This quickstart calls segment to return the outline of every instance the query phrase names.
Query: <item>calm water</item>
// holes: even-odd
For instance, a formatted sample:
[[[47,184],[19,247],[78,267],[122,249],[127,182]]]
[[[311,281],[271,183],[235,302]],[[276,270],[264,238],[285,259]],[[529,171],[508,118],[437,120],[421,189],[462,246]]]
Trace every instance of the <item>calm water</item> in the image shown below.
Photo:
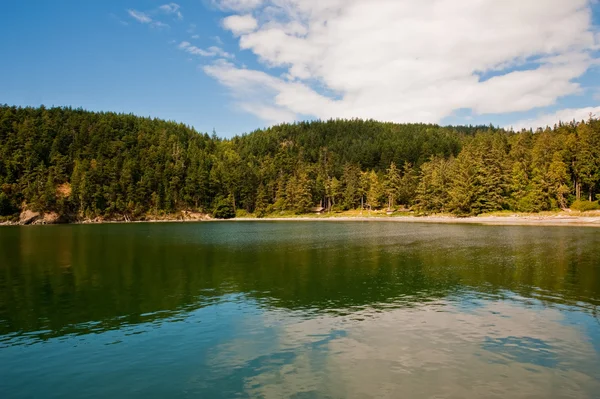
[[[356,222],[236,222],[226,223],[11,227],[0,228],[0,398],[203,397],[330,398],[587,398],[600,397],[600,229],[567,227],[514,227]]]

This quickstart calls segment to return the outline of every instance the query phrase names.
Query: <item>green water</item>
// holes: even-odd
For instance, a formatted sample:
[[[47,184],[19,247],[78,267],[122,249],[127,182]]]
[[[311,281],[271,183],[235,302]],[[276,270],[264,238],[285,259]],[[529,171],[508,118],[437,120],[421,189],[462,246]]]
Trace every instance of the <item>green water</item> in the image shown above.
[[[600,396],[600,229],[568,227],[523,227],[417,224],[386,222],[225,222],[189,224],[143,224],[11,227],[0,228],[0,398],[62,398],[169,397],[233,398],[238,397],[291,398],[592,398]]]

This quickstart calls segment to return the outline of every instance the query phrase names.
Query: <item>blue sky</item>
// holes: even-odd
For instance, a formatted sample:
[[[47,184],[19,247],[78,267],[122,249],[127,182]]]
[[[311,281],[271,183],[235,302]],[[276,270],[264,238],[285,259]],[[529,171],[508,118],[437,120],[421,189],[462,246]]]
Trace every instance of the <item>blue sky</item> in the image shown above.
[[[124,112],[184,122],[203,132],[217,131],[219,135],[227,137],[279,122],[313,118],[358,117],[400,122],[479,123],[518,127],[553,123],[556,119],[580,118],[590,112],[600,113],[600,73],[598,66],[600,5],[590,0],[537,0],[534,7],[523,6],[523,1],[465,0],[460,10],[452,0],[439,0],[426,8],[412,1],[356,0],[179,0],[175,2],[128,0],[78,1],[30,1],[6,2],[0,15],[1,52],[0,75],[0,102],[10,104],[82,107],[86,109]]]

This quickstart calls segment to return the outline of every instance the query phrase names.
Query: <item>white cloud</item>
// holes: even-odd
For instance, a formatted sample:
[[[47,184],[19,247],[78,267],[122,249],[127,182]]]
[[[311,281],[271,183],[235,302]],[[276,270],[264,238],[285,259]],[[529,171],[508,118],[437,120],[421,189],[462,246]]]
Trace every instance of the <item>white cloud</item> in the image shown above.
[[[129,15],[136,20],[141,23],[147,24],[152,22],[152,20],[146,13],[138,11],[132,9],[128,9],[130,10],[127,10]]]
[[[179,5],[175,3],[168,3],[170,4],[166,4],[159,7],[159,10],[167,14],[174,14],[179,20],[183,19],[183,16],[180,10],[180,5]]]
[[[451,299],[442,299],[422,305],[399,306],[376,313],[371,307],[361,310],[348,309],[344,317],[321,313],[310,318],[297,317],[294,312],[274,311],[264,312],[258,317],[242,319],[238,325],[239,331],[253,331],[266,328],[270,333],[268,338],[255,334],[238,334],[234,339],[224,340],[212,349],[206,361],[216,370],[222,370],[223,376],[250,363],[261,365],[254,374],[244,379],[244,388],[250,397],[278,398],[298,396],[299,392],[318,392],[327,397],[363,398],[368,397],[392,398],[485,397],[489,396],[517,398],[527,398],[535,391],[541,397],[588,397],[588,392],[597,392],[598,383],[585,372],[598,363],[594,346],[585,330],[566,321],[559,308],[526,306],[532,299],[515,297],[508,301],[494,300],[465,311]],[[273,363],[274,354],[296,352],[288,361]],[[577,355],[578,364],[570,364],[569,357]],[[552,345],[562,343],[557,349]]]
[[[163,28],[169,28],[171,27],[167,24],[159,21],[153,21],[150,25],[154,28],[162,29]]]
[[[223,27],[229,30],[236,35],[239,35],[252,32],[259,26],[256,20],[253,16],[248,14],[243,16],[237,15],[233,15],[228,17],[223,20]]]
[[[128,14],[133,18],[139,22],[143,24],[147,24],[153,28],[161,29],[166,28],[170,28],[169,25],[160,21],[153,20],[148,14],[137,10],[129,9]]]
[[[163,12],[169,14],[173,14],[179,18],[179,19],[183,18],[179,11],[179,5],[173,3],[169,3],[171,4],[166,4],[153,11],[148,13],[132,9],[128,9],[127,11],[130,16],[137,21],[143,24],[148,24],[150,27],[160,29],[166,28],[170,28],[169,25],[160,21],[154,19],[149,15],[155,15],[157,11]]]
[[[361,0],[220,0],[218,6],[239,12],[223,20],[223,26],[239,38],[240,48],[252,51],[266,68],[285,68],[285,78],[274,77],[260,71],[248,71],[223,62],[205,68],[206,72],[231,89],[241,107],[269,121],[278,115],[287,119],[292,115],[309,115],[323,118],[338,117],[358,117],[400,122],[438,122],[458,109],[467,108],[477,114],[525,111],[554,104],[560,97],[581,93],[580,84],[575,81],[596,62],[591,51],[599,45],[598,35],[591,22],[590,0],[544,0],[524,2],[520,0],[464,0],[459,5],[453,0],[372,0],[368,2]],[[270,83],[265,87],[254,83],[267,77]],[[261,98],[261,107],[256,106],[254,98]]]
[[[248,11],[257,8],[265,2],[262,0],[212,0],[212,4],[222,10],[227,11]]]
[[[538,128],[552,127],[559,122],[569,123],[574,120],[578,122],[589,119],[590,115],[596,118],[600,117],[600,106],[596,107],[590,107],[575,109],[563,109],[553,113],[541,114],[535,118],[522,120],[510,125],[506,126],[507,130],[511,128],[517,131],[524,129],[533,129],[534,131]]]
[[[178,45],[178,49],[185,51],[190,54],[205,57],[214,57],[231,58],[235,57],[231,54],[216,46],[212,46],[207,49],[203,49],[193,45],[192,46],[190,42],[184,41]]]
[[[273,103],[273,99],[280,92],[285,90],[286,83],[263,72],[252,70],[237,68],[231,63],[223,61],[218,61],[214,64],[203,67],[204,72],[216,79],[222,84],[231,88],[240,108],[255,115],[269,123],[286,122],[292,122],[295,118],[296,114],[283,106]]]
[[[190,37],[193,39],[198,39],[201,37],[197,34],[195,34]]]

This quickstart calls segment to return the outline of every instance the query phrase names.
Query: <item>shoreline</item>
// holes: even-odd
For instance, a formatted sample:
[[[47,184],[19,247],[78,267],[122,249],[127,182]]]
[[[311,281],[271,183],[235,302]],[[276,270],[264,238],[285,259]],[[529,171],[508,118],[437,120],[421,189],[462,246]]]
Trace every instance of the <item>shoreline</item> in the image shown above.
[[[245,218],[236,218],[223,221],[284,221],[288,222],[293,221],[357,222],[382,222],[415,223],[452,224],[506,225],[560,226],[600,227],[600,216],[537,216],[526,215],[522,216],[479,216],[467,217],[437,216],[398,216],[376,217],[353,216],[311,217],[297,217]]]
[[[467,217],[445,216],[315,216],[306,216],[300,215],[293,217],[267,217],[263,218],[245,217],[226,219],[205,218],[201,219],[183,219],[179,218],[123,221],[124,220],[80,221],[62,224],[82,225],[87,224],[119,224],[142,223],[193,223],[216,222],[384,222],[407,223],[456,224],[532,226],[566,226],[589,227],[600,227],[600,215],[579,215],[575,216],[556,214],[558,215],[538,215],[526,214],[522,215],[514,214],[505,216],[485,215]],[[21,226],[22,224],[11,222],[3,222],[0,226]],[[50,224],[34,224],[38,225],[52,225]]]

